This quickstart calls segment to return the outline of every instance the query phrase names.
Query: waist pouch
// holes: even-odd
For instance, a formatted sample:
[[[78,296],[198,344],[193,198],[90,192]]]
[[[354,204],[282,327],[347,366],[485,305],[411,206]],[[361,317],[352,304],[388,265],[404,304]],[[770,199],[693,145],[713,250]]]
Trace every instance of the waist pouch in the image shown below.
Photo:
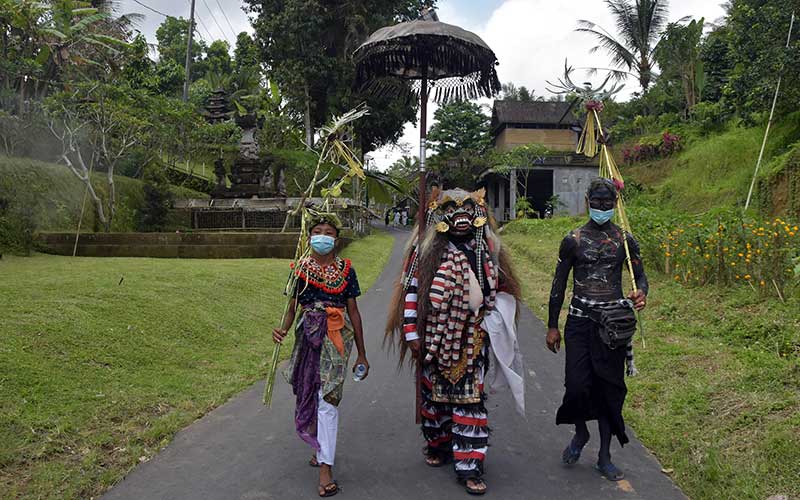
[[[589,316],[591,320],[598,324],[598,332],[603,342],[611,349],[615,349],[621,346],[626,346],[635,333],[637,322],[633,305],[629,300],[599,309],[594,309],[589,311]]]

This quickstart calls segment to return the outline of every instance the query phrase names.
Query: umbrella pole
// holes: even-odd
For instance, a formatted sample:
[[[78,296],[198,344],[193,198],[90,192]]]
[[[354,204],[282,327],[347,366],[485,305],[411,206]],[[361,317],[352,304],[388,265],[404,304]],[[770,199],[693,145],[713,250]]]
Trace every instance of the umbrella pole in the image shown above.
[[[428,83],[427,78],[427,65],[423,64],[420,94],[420,147],[419,170],[419,188],[418,221],[419,230],[418,234],[417,251],[419,255],[421,245],[424,237],[427,211],[426,194],[426,151],[427,129],[427,103],[428,99],[427,90]],[[421,424],[422,392],[422,356],[421,352],[417,359],[416,374],[416,404],[415,419],[417,424]],[[424,344],[424,339],[420,339]]]

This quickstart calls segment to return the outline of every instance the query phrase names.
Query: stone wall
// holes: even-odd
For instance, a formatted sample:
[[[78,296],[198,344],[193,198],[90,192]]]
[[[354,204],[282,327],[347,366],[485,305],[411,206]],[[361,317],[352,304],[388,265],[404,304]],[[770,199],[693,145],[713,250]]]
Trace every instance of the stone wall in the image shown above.
[[[174,258],[293,258],[298,238],[298,233],[230,232],[201,233],[185,232],[174,233],[86,233],[81,235],[79,239],[77,255],[92,257],[139,257]],[[36,238],[37,244],[43,252],[60,255],[72,255],[75,233],[39,233]],[[340,249],[353,240],[346,236],[339,238]]]
[[[568,167],[564,166],[553,169],[553,191],[563,205],[559,207],[554,207],[556,214],[580,215],[585,214],[587,210],[585,200],[585,195],[591,180],[597,177],[597,166]]]

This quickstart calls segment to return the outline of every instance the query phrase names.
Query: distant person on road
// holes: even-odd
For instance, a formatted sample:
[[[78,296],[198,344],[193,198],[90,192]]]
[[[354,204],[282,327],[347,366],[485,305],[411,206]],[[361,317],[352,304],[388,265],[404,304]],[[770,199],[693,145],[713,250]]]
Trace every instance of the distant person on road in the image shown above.
[[[624,379],[627,359],[627,375],[635,375],[636,370],[633,364],[631,337],[635,329],[634,311],[645,308],[648,285],[636,240],[611,222],[618,197],[616,185],[610,180],[598,178],[591,182],[586,197],[590,219],[585,225],[570,232],[561,242],[557,265],[550,295],[547,346],[554,353],[560,349],[559,315],[564,301],[568,277],[572,270],[574,288],[564,332],[566,354],[565,371],[565,395],[556,417],[556,424],[574,424],[575,435],[562,454],[562,461],[569,466],[575,464],[590,437],[586,421],[598,420],[600,448],[596,469],[608,479],[614,481],[622,480],[625,474],[612,463],[610,451],[612,436],[616,436],[621,446],[629,441],[625,431],[622,410],[627,391]],[[622,271],[627,266],[625,240],[629,251],[637,290],[624,299]]]
[[[310,237],[311,255],[300,262],[294,270],[297,279],[283,325],[273,330],[273,340],[278,343],[282,342],[297,316],[294,347],[285,375],[296,397],[295,424],[298,435],[316,451],[308,465],[320,468],[318,494],[322,497],[334,496],[339,490],[332,471],[335,456],[338,425],[338,411],[349,357],[354,341],[358,354],[354,370],[361,365],[366,369],[361,378],[367,377],[369,369],[364,344],[361,318],[356,300],[361,293],[355,270],[349,260],[338,257],[333,250],[342,225],[335,214],[316,213],[310,223]]]
[[[403,227],[407,226],[408,222],[408,212],[407,210],[403,210],[401,217],[401,223]]]
[[[388,227],[390,222],[390,212],[388,209],[385,213],[385,226]]]
[[[400,213],[399,211],[395,211],[394,214],[394,224],[395,226],[399,226],[400,224]]]
[[[483,190],[470,193],[461,189],[442,191],[433,189],[425,236],[420,246],[413,240],[391,306],[386,335],[399,344],[401,363],[409,350],[417,361],[418,408],[425,440],[424,461],[429,467],[443,467],[452,461],[456,477],[470,494],[484,494],[488,488],[483,475],[489,440],[488,412],[485,403],[487,390],[502,381],[510,387],[518,410],[524,414],[524,380],[516,333],[517,300],[520,292],[509,258],[496,235],[485,203]],[[487,371],[491,364],[498,376],[488,378]]]

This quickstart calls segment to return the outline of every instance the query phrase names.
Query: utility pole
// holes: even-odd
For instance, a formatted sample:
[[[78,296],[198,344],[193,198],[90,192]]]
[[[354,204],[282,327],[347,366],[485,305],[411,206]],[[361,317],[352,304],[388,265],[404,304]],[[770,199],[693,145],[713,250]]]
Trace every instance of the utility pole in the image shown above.
[[[194,23],[195,19],[195,0],[191,0],[190,17],[190,21],[188,33],[186,58],[185,65],[185,80],[183,90],[183,102],[188,102],[189,93],[190,75],[192,59],[191,55],[192,51],[193,34],[195,25]]]

